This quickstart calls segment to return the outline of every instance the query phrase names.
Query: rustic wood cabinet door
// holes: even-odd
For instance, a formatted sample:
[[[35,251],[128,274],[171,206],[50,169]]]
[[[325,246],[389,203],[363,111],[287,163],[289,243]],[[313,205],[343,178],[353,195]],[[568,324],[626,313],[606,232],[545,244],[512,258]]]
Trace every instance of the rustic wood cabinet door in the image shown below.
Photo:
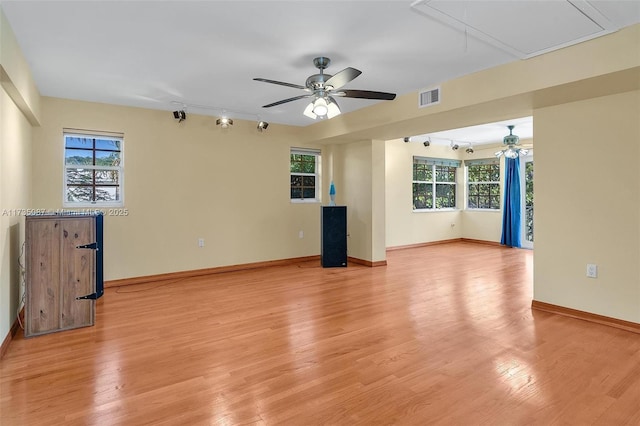
[[[95,242],[95,225],[92,217],[74,216],[36,216],[27,217],[26,224],[27,269],[26,280],[26,326],[25,335],[30,336],[80,327],[94,325],[95,313],[95,302],[91,300],[79,300],[76,298],[95,292],[95,251],[77,247]]]
[[[27,245],[26,270],[26,327],[25,334],[33,335],[55,330],[59,327],[60,305],[60,287],[57,278],[60,272],[59,229],[60,225],[58,220],[41,220],[33,221],[27,220],[26,233]]]
[[[93,302],[89,300],[77,300],[76,298],[94,292],[95,285],[93,278],[95,274],[94,267],[94,251],[90,249],[80,249],[76,247],[95,242],[93,222],[91,218],[81,218],[83,219],[61,221],[62,230],[61,241],[61,251],[63,260],[61,264],[61,295],[62,299],[61,314],[61,329],[74,328],[93,324]]]

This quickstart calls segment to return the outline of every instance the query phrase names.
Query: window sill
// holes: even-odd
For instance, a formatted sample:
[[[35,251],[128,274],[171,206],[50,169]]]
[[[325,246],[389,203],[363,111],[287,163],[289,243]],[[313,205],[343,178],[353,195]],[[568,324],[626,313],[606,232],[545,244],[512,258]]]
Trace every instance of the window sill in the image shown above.
[[[118,202],[116,203],[77,203],[71,204],[67,203],[63,203],[63,208],[71,210],[74,209],[93,210],[97,210],[105,208],[120,208],[124,207],[124,202]]]
[[[415,213],[429,213],[448,212],[457,212],[461,210],[457,208],[445,208],[443,209],[413,209],[412,212]]]
[[[291,204],[320,204],[321,202],[321,200],[315,199],[292,199],[290,200]]]
[[[492,209],[474,208],[467,208],[466,211],[475,212],[492,212],[497,213],[501,212],[501,209]]]

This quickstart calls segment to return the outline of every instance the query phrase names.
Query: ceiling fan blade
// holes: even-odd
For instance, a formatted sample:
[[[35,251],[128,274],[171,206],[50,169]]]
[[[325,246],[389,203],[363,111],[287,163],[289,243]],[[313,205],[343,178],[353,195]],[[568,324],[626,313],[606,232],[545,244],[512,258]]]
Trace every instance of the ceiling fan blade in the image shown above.
[[[260,78],[255,78],[252,80],[263,82],[280,85],[304,90],[308,90],[305,86],[289,83],[272,80],[268,79]]]
[[[269,104],[263,106],[263,108],[267,108],[279,105],[293,101],[305,98],[311,97],[314,95],[312,94],[305,94],[307,95],[302,95],[286,99]]]
[[[332,95],[353,98],[371,99],[380,100],[394,100],[397,94],[391,93],[374,91],[362,90],[342,90],[338,92],[332,92]]]
[[[347,67],[334,75],[328,79],[325,83],[325,87],[330,86],[334,89],[338,89],[351,81],[357,77],[362,73],[361,71],[351,67]]]

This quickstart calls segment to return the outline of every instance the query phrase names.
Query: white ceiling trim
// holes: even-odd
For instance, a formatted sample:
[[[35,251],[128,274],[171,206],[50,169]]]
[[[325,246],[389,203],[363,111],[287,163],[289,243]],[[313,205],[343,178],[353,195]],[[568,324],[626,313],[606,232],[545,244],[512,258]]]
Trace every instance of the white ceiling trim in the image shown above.
[[[416,0],[410,6],[411,10],[423,16],[437,20],[467,35],[472,36],[520,59],[526,59],[596,38],[616,31],[620,28],[615,25],[586,0],[567,0],[539,3],[537,7],[544,5],[544,9],[532,9],[530,3],[514,1],[509,2],[483,3],[468,1]],[[536,33],[549,22],[549,16],[553,16],[563,25],[557,25],[547,28],[546,35],[549,39],[547,43],[537,48],[527,48],[526,41],[536,40]],[[505,24],[514,25],[518,30],[517,37],[510,37],[511,34],[500,34],[499,30],[504,28]],[[488,6],[499,7],[499,10],[492,11]],[[509,17],[505,22],[504,16]]]

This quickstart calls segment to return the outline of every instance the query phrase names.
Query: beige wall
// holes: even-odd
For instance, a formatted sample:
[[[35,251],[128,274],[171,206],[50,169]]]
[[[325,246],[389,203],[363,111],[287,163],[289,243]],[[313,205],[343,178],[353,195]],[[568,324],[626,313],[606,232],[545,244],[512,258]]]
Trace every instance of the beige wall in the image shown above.
[[[362,260],[372,260],[372,141],[361,141],[353,143],[333,146],[334,157],[333,172],[337,178],[335,182],[338,195],[339,193],[338,204],[347,205],[348,255]]]
[[[5,91],[9,94],[13,101],[19,108],[32,125],[37,125],[40,114],[40,96],[27,63],[19,47],[12,30],[1,9],[0,10],[0,80]]]
[[[463,238],[494,242],[500,242],[502,229],[502,206],[499,211],[464,210],[462,213],[462,234]],[[475,147],[475,152],[472,154],[465,154],[463,158],[468,159],[493,158],[496,151],[502,148],[500,145],[488,145],[490,146]],[[504,159],[501,159],[500,166],[501,170],[500,179],[501,196],[503,196],[504,172]],[[522,139],[521,144],[531,144],[534,142],[530,139]],[[508,130],[505,127],[505,136]],[[466,187],[464,189],[466,198]],[[515,133],[518,133],[516,128]]]
[[[31,140],[31,126],[24,115],[16,106],[4,90],[0,90],[0,341],[4,339],[14,321],[21,306],[21,298],[24,292],[21,273],[18,262],[24,240],[24,214],[22,209],[27,209],[31,204],[30,200],[31,174],[30,160]]]
[[[386,243],[388,247],[394,247],[459,238],[465,238],[493,242],[500,242],[502,227],[502,209],[494,211],[466,210],[466,201],[465,169],[461,168],[458,175],[458,208],[454,211],[430,212],[411,212],[412,164],[413,156],[457,159],[462,161],[474,159],[493,158],[496,151],[502,148],[500,145],[494,144],[476,147],[474,153],[468,154],[462,150],[454,152],[448,147],[438,146],[425,147],[420,143],[405,143],[400,139],[386,142],[387,155],[386,168],[386,210],[387,214],[386,235]],[[500,179],[501,193],[504,180],[504,161],[502,158]],[[529,146],[533,146],[533,139],[522,139],[521,144]]]
[[[0,73],[2,81],[0,92],[0,343],[4,340],[16,318],[24,291],[18,260],[24,240],[24,210],[31,206],[31,165],[30,161],[32,133],[31,121],[38,115],[39,97],[29,71],[4,16],[0,9]]]
[[[540,301],[639,323],[640,320],[640,91],[635,91],[534,110],[534,130],[536,142],[535,165],[535,232],[534,299]],[[586,263],[598,264],[598,279],[586,278]]]
[[[371,224],[372,228],[372,256],[370,260],[374,262],[379,262],[386,261],[386,172],[385,168],[386,160],[386,148],[385,141],[379,140],[372,140],[372,220]]]
[[[395,247],[435,241],[454,239],[462,237],[462,217],[461,210],[422,212],[413,212],[412,203],[413,156],[458,159],[458,155],[448,147],[440,146],[431,146],[427,149],[420,143],[406,143],[401,139],[397,139],[386,142],[386,246]],[[464,199],[460,191],[463,185],[458,185],[457,205],[462,207]],[[457,182],[463,182],[463,169],[459,168]]]
[[[379,140],[368,140],[345,144],[331,146],[331,150],[334,154],[332,166],[338,195],[337,202],[347,206],[348,250],[348,256],[371,262],[386,261],[385,226],[385,141]]]
[[[106,216],[106,280],[319,254],[319,204],[291,204],[289,200],[288,157],[290,146],[320,146],[318,141],[345,144],[323,146],[323,201],[330,175],[336,182],[339,204],[349,205],[349,255],[367,260],[382,260],[380,227],[385,223],[386,247],[476,235],[489,240],[495,229],[493,218],[465,218],[463,212],[412,213],[411,205],[411,160],[414,150],[424,156],[424,148],[393,138],[533,114],[536,139],[536,252],[534,295],[539,300],[640,323],[639,231],[640,181],[638,174],[638,74],[640,67],[639,43],[640,24],[598,39],[527,60],[519,61],[443,83],[441,105],[418,110],[414,93],[299,130],[276,125],[260,135],[252,122],[239,121],[225,133],[210,118],[192,114],[179,126],[166,111],[154,111],[40,97],[3,15],[0,20],[0,75],[3,87],[0,116],[0,203],[2,208],[60,208],[62,203],[62,127],[123,132],[125,136],[125,199],[128,217]],[[0,338],[6,335],[15,316],[20,292],[14,253],[23,241],[22,218],[0,218]],[[586,281],[584,270],[587,261],[600,265],[600,278]],[[626,141],[624,154],[601,147],[606,140]],[[593,165],[601,165],[617,174],[593,181]],[[568,161],[551,150],[557,148],[578,160]],[[584,201],[595,192],[600,196],[600,204]],[[586,146],[593,148],[576,154],[572,149]],[[376,142],[388,138],[382,153]],[[205,248],[196,247],[199,238],[205,238]],[[473,233],[471,229],[487,229],[487,234]],[[571,183],[571,191],[567,191],[559,182]],[[384,176],[377,170],[384,161]],[[32,132],[31,125],[42,125]]]
[[[124,148],[125,206],[129,213],[127,217],[105,216],[105,279],[110,280],[229,265],[315,255],[319,253],[319,204],[291,204],[289,197],[289,151],[292,146],[298,146],[295,127],[271,126],[267,132],[258,133],[254,122],[235,120],[234,126],[225,130],[215,125],[215,118],[189,114],[185,122],[178,124],[168,112],[47,98],[42,99],[42,126],[36,130],[34,138],[33,169],[34,189],[33,202],[38,208],[55,209],[62,206],[62,128],[72,128],[123,132],[125,136]],[[205,248],[198,248],[197,238],[205,238]],[[303,231],[304,237],[299,239],[299,231]]]

